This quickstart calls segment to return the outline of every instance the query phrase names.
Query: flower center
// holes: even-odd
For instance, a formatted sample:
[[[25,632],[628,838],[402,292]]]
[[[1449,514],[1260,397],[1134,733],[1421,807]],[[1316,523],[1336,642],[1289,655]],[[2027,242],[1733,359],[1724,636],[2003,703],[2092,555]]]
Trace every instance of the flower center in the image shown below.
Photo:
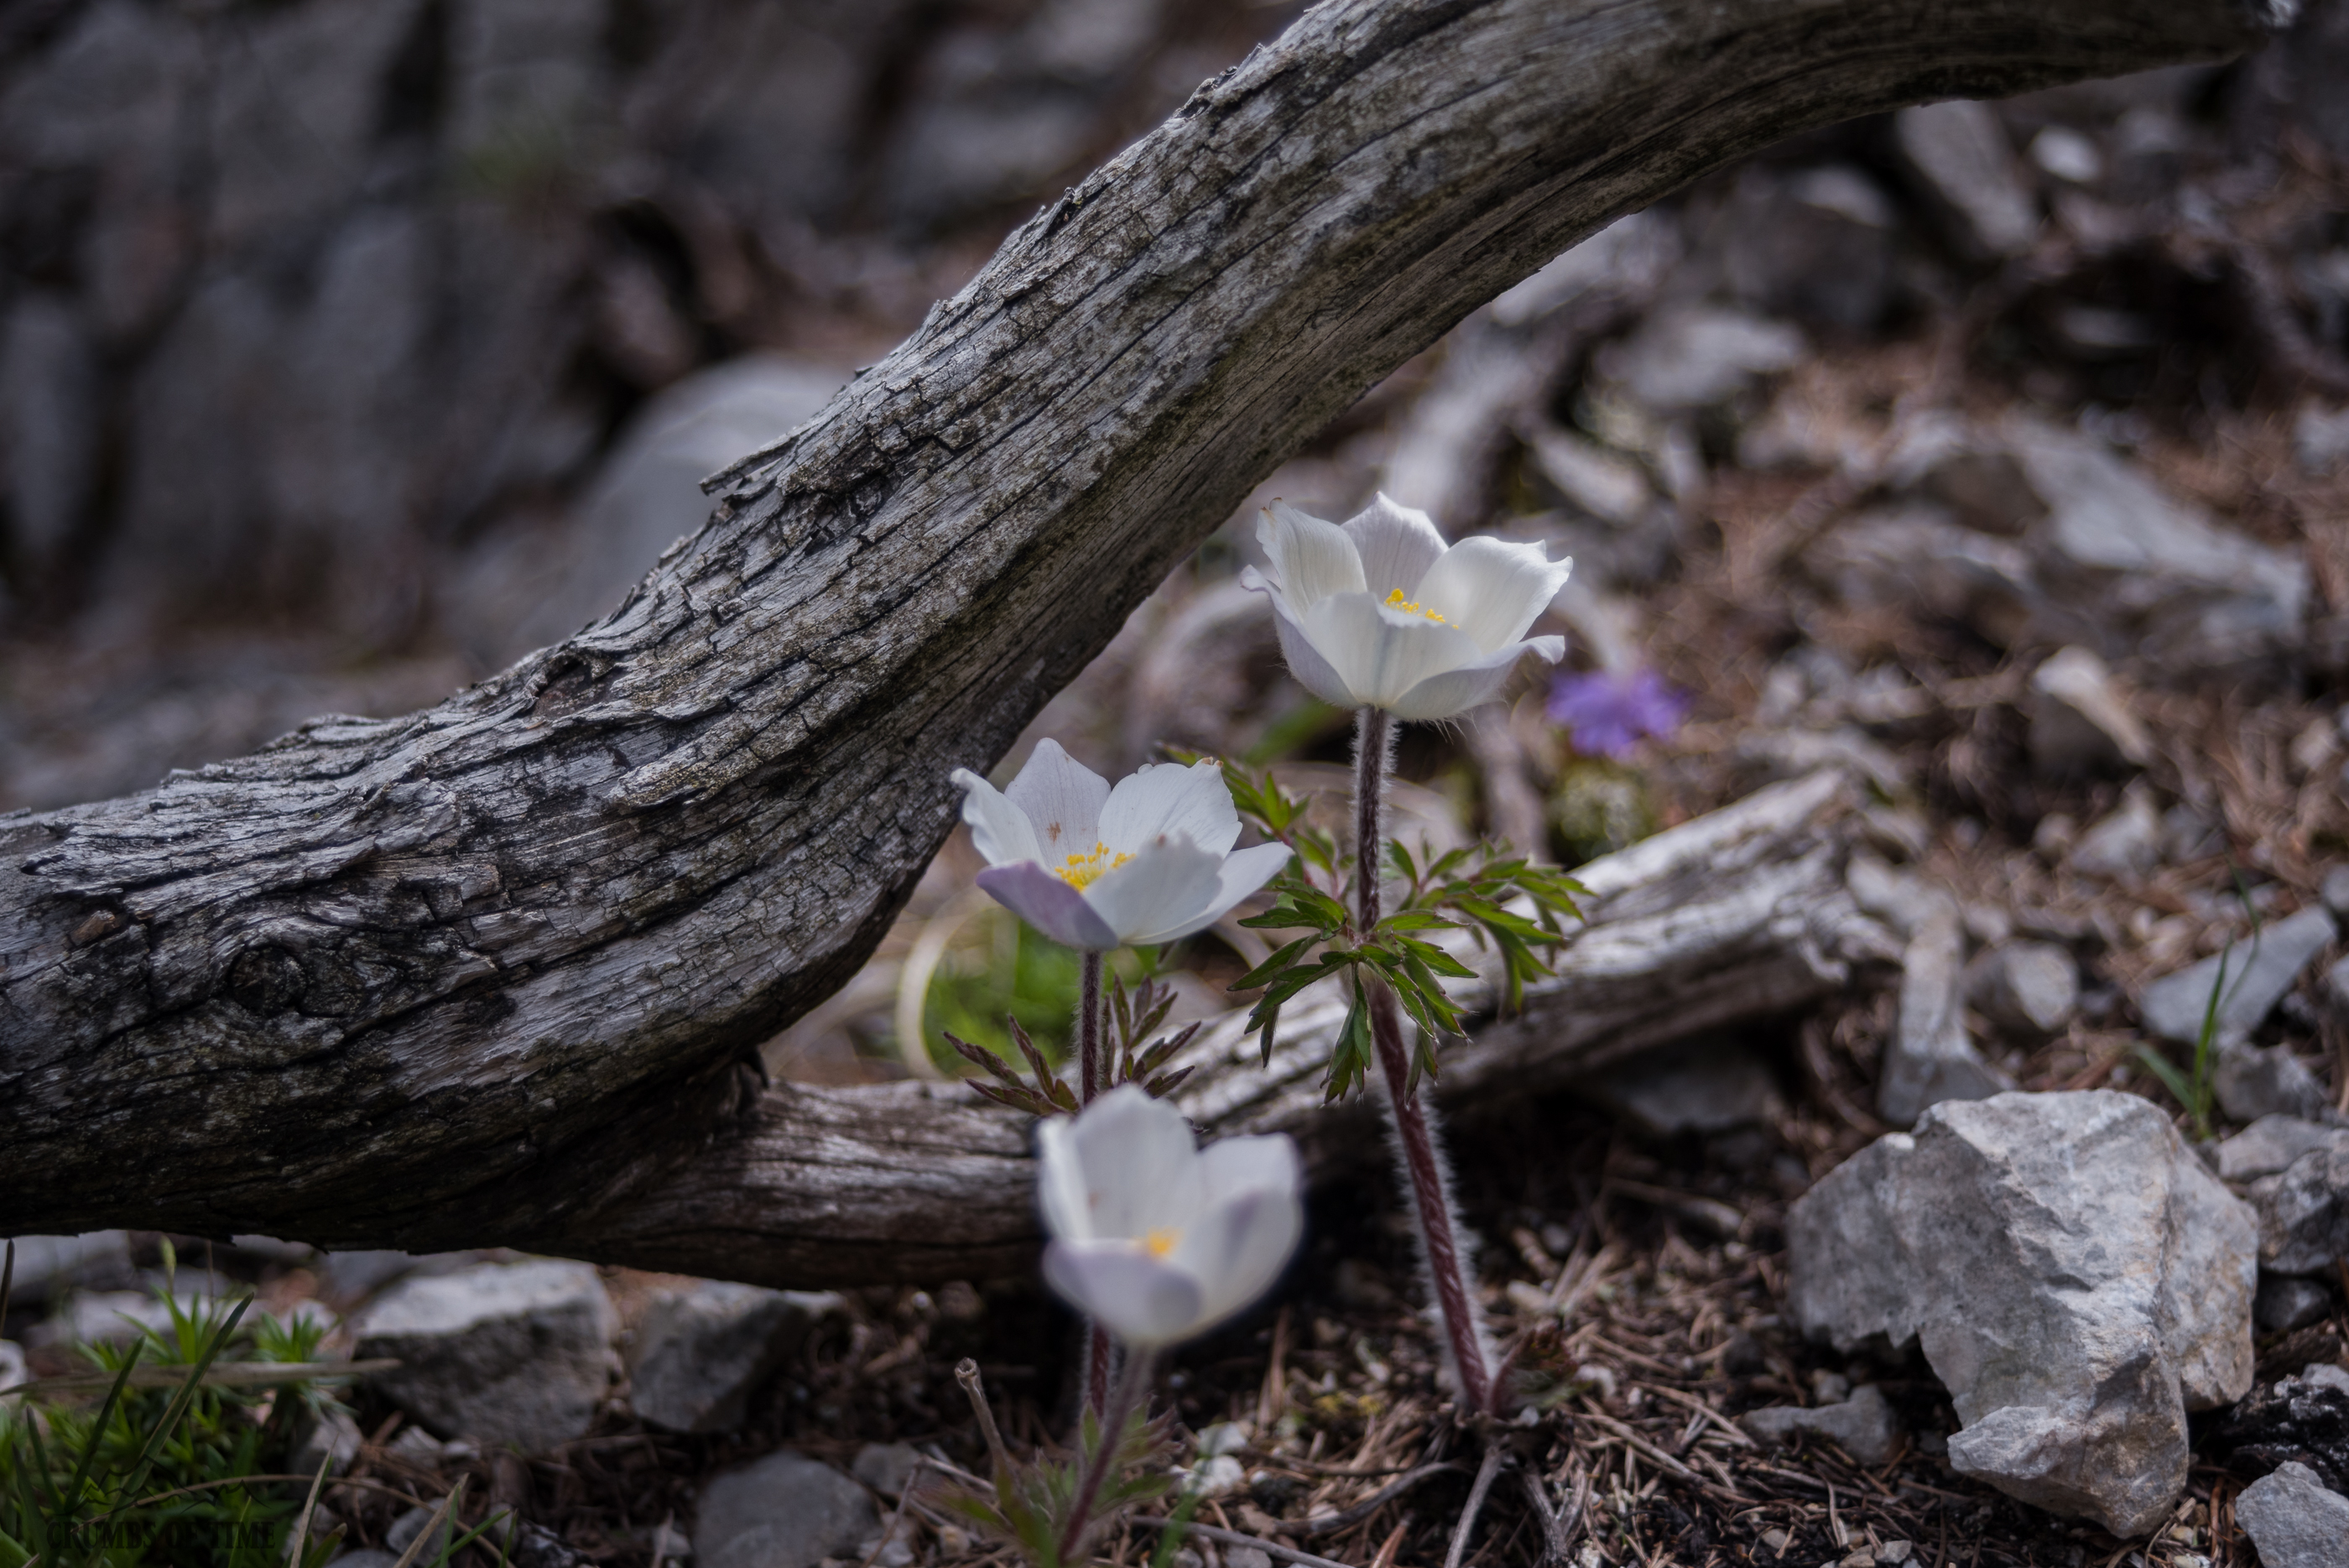
[[[1081,890],[1106,872],[1128,863],[1133,857],[1130,854],[1111,851],[1106,845],[1097,842],[1092,850],[1070,855],[1055,874],[1068,885]]]
[[[1147,1231],[1143,1239],[1143,1247],[1153,1257],[1163,1258],[1168,1255],[1179,1242],[1180,1231],[1170,1229],[1154,1229]]]
[[[1438,612],[1425,608],[1418,602],[1405,600],[1402,589],[1392,589],[1385,601],[1385,607],[1400,610],[1406,613],[1420,615],[1437,624],[1448,624],[1445,618]]]

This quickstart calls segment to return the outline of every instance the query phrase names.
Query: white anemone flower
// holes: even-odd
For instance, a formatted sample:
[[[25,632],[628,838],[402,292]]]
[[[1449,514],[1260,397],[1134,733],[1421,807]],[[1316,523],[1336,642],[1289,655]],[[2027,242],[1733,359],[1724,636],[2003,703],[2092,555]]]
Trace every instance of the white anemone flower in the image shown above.
[[[1039,1128],[1040,1206],[1050,1239],[1042,1262],[1047,1282],[1063,1297],[1126,1345],[1148,1351],[1194,1337],[1244,1310],[1274,1284],[1301,1236],[1300,1165],[1294,1142],[1285,1135],[1227,1137],[1199,1150],[1181,1113],[1128,1084],[1094,1101],[1078,1116],[1048,1119]]]
[[[1379,495],[1367,509],[1340,526],[1277,501],[1261,514],[1257,535],[1270,559],[1270,575],[1246,568],[1241,582],[1271,597],[1282,650],[1293,675],[1311,692],[1336,706],[1381,708],[1408,721],[1446,719],[1495,698],[1519,659],[1529,651],[1555,664],[1565,652],[1562,638],[1524,636],[1567,580],[1572,561],[1549,562],[1543,546],[1475,535],[1448,547],[1426,514]]]
[[[1114,786],[1071,758],[1057,742],[1042,740],[1007,791],[999,791],[968,770],[956,770],[951,780],[967,792],[962,814],[988,867],[978,878],[980,887],[1049,938],[1079,950],[1103,951],[1124,945],[1163,943],[1204,929],[1279,873],[1291,853],[1278,842],[1233,850],[1241,825],[1217,763],[1146,765]]]

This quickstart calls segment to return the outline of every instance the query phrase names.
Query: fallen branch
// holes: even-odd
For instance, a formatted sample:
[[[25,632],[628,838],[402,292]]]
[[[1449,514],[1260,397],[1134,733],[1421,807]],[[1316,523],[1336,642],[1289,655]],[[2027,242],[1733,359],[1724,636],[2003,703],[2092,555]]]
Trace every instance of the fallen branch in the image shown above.
[[[989,266],[807,426],[724,475],[715,513],[601,623],[425,712],[396,720],[321,719],[249,758],[206,767],[136,797],[0,819],[0,1234],[126,1225],[419,1250],[504,1242],[772,1280],[920,1277],[1008,1262],[1027,1244],[1019,1131],[956,1103],[760,1093],[752,1051],[858,969],[952,825],[951,767],[987,767],[1181,557],[1273,467],[1405,358],[1572,242],[1735,158],[1806,129],[1941,95],[1993,95],[2240,52],[2277,19],[2247,0],[1336,0],[1195,93],[1174,117],[1009,236]],[[1596,962],[1592,1050],[1654,1033],[1665,1002]],[[1533,1050],[1533,1022],[1499,1030],[1463,1068]],[[1696,1013],[1729,1004],[1692,974]]]

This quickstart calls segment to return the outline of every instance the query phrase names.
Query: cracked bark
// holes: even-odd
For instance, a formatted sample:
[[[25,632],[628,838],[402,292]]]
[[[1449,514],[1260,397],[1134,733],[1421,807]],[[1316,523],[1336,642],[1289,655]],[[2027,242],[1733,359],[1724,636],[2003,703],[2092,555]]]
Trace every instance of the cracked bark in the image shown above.
[[[0,1233],[126,1224],[419,1249],[502,1242],[784,1282],[936,1276],[1016,1256],[1028,1228],[1019,1130],[975,1110],[898,1092],[861,1100],[759,1086],[747,1054],[854,971],[952,824],[947,769],[988,766],[1179,557],[1278,462],[1391,369],[1574,240],[1733,158],[1804,129],[1938,96],[1992,96],[2253,47],[2277,18],[2243,0],[1458,0],[1325,4],[1010,236],[988,268],[809,425],[723,475],[715,513],[601,623],[425,712],[390,721],[324,718],[260,752],[125,799],[0,820]],[[993,1218],[942,1239],[938,1204],[969,1200]]]

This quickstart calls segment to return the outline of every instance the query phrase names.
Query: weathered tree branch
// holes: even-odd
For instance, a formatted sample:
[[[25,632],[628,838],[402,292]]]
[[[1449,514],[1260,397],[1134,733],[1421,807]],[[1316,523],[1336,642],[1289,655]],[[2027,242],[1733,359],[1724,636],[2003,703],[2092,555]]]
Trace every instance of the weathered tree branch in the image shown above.
[[[1397,364],[1568,243],[1734,157],[1806,128],[1936,96],[1987,96],[2244,49],[2271,22],[2247,0],[1426,0],[1325,4],[1010,237],[983,273],[808,427],[731,472],[714,517],[601,624],[427,712],[397,721],[322,720],[258,753],[121,800],[0,821],[0,1232],[131,1222],[212,1234],[255,1230],[342,1245],[525,1241],[599,1256],[652,1256],[655,1238],[606,1241],[603,1218],[623,1199],[698,1245],[663,1254],[708,1271],[808,1279],[881,1272],[839,1249],[755,1269],[723,1265],[736,1205],[712,1175],[783,1171],[828,1135],[812,1111],[773,1143],[743,1064],[752,1045],[838,984],[871,948],[951,823],[950,766],[987,766],[1175,561],[1277,462]],[[936,1179],[998,1169],[1008,1134],[947,1117]],[[868,1190],[830,1183],[821,1203],[890,1207],[892,1185],[933,1179],[894,1156]],[[782,1223],[752,1228],[761,1242],[820,1230],[781,1180],[764,1180]]]

